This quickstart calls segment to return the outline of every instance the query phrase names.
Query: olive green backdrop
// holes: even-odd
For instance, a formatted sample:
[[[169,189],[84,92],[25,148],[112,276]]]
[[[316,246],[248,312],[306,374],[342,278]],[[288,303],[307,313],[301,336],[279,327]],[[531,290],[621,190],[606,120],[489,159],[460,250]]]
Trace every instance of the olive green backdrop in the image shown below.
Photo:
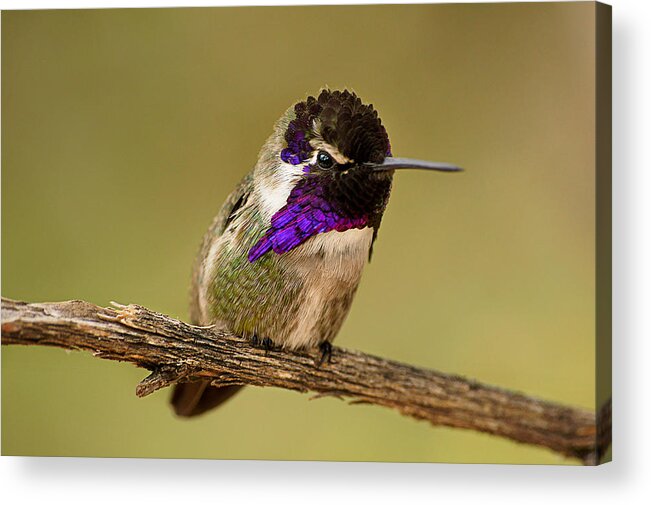
[[[594,218],[594,108],[595,40],[593,3],[120,10],[4,12],[2,18],[2,295],[17,299],[51,301],[78,298],[105,305],[111,300],[137,303],[186,320],[191,263],[205,229],[234,185],[252,165],[275,120],[290,104],[323,86],[351,88],[380,111],[396,155],[455,162],[467,168],[463,174],[398,173],[372,261],[367,268],[350,315],[335,343],[409,363],[459,374],[545,398],[593,409],[594,402]],[[388,410],[272,389],[248,388],[220,410],[195,420],[176,420],[167,405],[168,390],[137,400],[133,390],[146,371],[79,353],[47,348],[2,348],[2,453],[14,455],[41,455],[529,463],[569,463],[553,453],[477,433],[431,427]]]

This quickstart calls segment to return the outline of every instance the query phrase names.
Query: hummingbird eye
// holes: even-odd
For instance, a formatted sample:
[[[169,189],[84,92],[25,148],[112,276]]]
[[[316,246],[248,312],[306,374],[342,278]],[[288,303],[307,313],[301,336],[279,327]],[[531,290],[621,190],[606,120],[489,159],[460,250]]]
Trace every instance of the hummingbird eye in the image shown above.
[[[330,154],[322,150],[317,155],[317,162],[320,168],[329,169],[335,164],[334,160]]]

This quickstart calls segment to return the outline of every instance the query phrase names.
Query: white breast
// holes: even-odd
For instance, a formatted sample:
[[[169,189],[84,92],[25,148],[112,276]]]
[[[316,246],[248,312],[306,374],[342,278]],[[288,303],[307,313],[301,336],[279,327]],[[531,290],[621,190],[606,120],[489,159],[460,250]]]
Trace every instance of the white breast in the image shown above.
[[[284,345],[291,348],[310,347],[318,344],[320,335],[316,334],[314,327],[325,306],[343,294],[355,290],[360,280],[363,268],[367,261],[373,235],[373,228],[353,229],[342,232],[332,231],[314,236],[286,256],[289,264],[304,281],[304,303],[301,307],[298,322],[293,331],[288,337]]]
[[[329,232],[316,235],[304,244],[303,254],[308,255],[312,255],[323,254],[330,257],[337,257],[343,255],[350,255],[362,260],[363,263],[367,258],[373,235],[373,228],[366,227],[362,229],[352,229],[340,232],[334,230]]]

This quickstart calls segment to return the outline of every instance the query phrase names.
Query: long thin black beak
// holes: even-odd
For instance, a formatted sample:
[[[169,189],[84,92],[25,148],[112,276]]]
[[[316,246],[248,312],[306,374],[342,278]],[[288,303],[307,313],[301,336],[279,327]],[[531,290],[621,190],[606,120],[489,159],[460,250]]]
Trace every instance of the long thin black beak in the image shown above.
[[[440,162],[431,162],[417,159],[393,157],[386,157],[383,163],[379,164],[372,164],[371,167],[374,171],[382,171],[407,168],[442,171],[447,172],[456,172],[464,170],[456,165]]]

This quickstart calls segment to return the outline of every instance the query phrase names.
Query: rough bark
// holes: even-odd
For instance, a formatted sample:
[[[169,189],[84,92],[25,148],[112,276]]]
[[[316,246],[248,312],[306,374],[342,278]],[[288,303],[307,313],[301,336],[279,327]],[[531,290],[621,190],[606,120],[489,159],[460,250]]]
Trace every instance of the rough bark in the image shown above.
[[[129,362],[153,372],[136,387],[136,395],[144,396],[177,382],[210,379],[214,385],[241,384],[276,387],[350,399],[352,403],[367,403],[392,408],[406,415],[438,425],[469,429],[501,436],[518,442],[542,446],[569,457],[578,458],[586,464],[596,464],[610,444],[610,402],[604,406],[598,420],[593,412],[545,401],[459,377],[383,359],[356,351],[334,348],[331,361],[318,365],[320,352],[306,353],[262,349],[239,337],[214,328],[192,326],[137,305],[104,308],[82,301],[54,303],[28,303],[2,298],[2,344],[41,345],[88,351],[100,358]]]

